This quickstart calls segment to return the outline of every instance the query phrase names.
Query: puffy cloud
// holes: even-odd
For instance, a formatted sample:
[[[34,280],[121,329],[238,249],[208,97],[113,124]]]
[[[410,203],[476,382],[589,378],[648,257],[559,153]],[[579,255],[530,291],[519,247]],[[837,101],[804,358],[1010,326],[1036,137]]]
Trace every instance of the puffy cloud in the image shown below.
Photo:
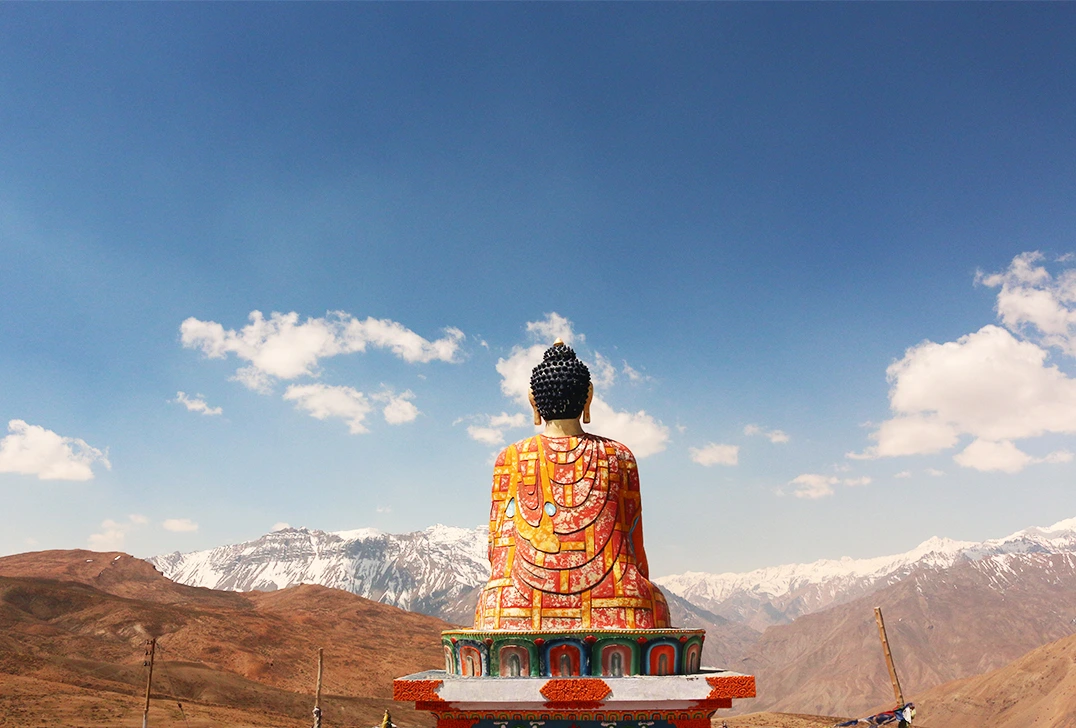
[[[15,473],[35,476],[42,480],[65,480],[84,481],[94,478],[93,465],[98,462],[107,469],[112,468],[105,451],[94,448],[81,439],[62,436],[50,430],[15,419],[8,422],[9,434],[0,441],[0,473]]]
[[[505,440],[504,434],[502,430],[494,427],[486,427],[471,425],[467,427],[468,436],[474,440],[488,445],[495,446],[504,444]]]
[[[907,478],[911,477],[912,473],[908,470],[904,470],[897,473],[892,477],[902,479]]]
[[[602,399],[595,395],[591,407],[591,422],[590,429],[594,432],[626,444],[637,458],[644,458],[664,450],[669,440],[669,428],[643,410],[632,412],[615,410]]]
[[[527,426],[530,422],[526,416],[521,413],[510,414],[503,412],[499,415],[491,416],[489,421],[490,427],[505,428],[522,428]]]
[[[543,321],[528,322],[525,329],[540,341],[530,346],[515,346],[507,358],[499,358],[495,369],[502,378],[501,389],[504,394],[529,410],[530,371],[542,360],[542,354],[557,336],[568,344],[585,342],[585,336],[574,332],[571,321],[556,313],[549,313]],[[644,411],[630,412],[616,410],[596,393],[591,406],[591,430],[619,441],[628,446],[636,457],[643,458],[664,450],[669,438],[669,428]],[[595,351],[595,361],[604,362],[604,358]],[[591,365],[592,375],[599,365]]]
[[[861,486],[870,484],[872,482],[872,478],[868,476],[863,476],[856,478],[847,478],[842,481],[844,485],[851,487]]]
[[[778,444],[788,443],[790,439],[786,433],[777,429],[768,431],[757,425],[753,424],[748,424],[743,431],[744,435],[751,436],[756,436],[760,435],[769,439],[771,443]]]
[[[546,314],[545,319],[526,323],[526,330],[536,338],[543,349],[548,348],[558,338],[570,345],[577,341],[583,341],[585,337],[574,332],[572,322],[555,312]]]
[[[1028,465],[1034,463],[1050,463],[1054,464],[1070,462],[1074,455],[1068,451],[1055,451],[1041,458],[1036,458],[1020,450],[1009,439],[998,442],[980,439],[976,439],[953,458],[959,465],[985,472],[998,471],[1012,474],[1021,471]]]
[[[504,444],[506,439],[505,430],[524,428],[531,424],[527,417],[520,413],[510,414],[503,412],[499,415],[485,416],[487,425],[468,425],[467,430],[468,436],[472,439],[489,445],[496,446]]]
[[[1016,472],[1035,460],[1029,456],[1019,457],[1013,440],[1036,437],[1048,433],[1076,433],[1076,381],[1046,362],[1047,352],[1032,342],[1017,340],[1009,331],[991,324],[954,342],[939,344],[927,341],[908,349],[903,358],[889,367],[890,405],[896,416],[882,423],[872,437],[877,444],[852,457],[883,457],[934,453],[954,447],[962,433],[980,440],[956,457],[959,465]]]
[[[222,407],[210,407],[205,400],[203,395],[198,394],[193,398],[188,397],[183,391],[178,391],[174,402],[184,405],[188,411],[196,412],[210,416],[222,414]]]
[[[374,400],[385,403],[382,412],[385,419],[388,424],[396,425],[408,423],[415,420],[420,412],[411,400],[415,397],[412,391],[408,390],[399,394],[388,391],[372,396]]]
[[[733,466],[738,464],[738,456],[739,446],[726,444],[710,443],[701,448],[689,448],[691,461],[704,466],[723,465]]]
[[[171,518],[163,521],[161,525],[166,530],[172,532],[196,532],[199,528],[198,524],[187,518]]]
[[[366,416],[371,410],[372,406],[364,394],[350,387],[344,386],[331,386],[322,384],[290,385],[284,395],[284,400],[295,401],[297,409],[304,410],[313,417],[320,420],[335,418],[345,420],[352,434],[361,434],[369,431],[363,423]]]
[[[832,486],[840,482],[836,477],[813,474],[801,474],[788,483],[793,486],[793,495],[799,498],[816,499],[834,495],[834,490]]]
[[[275,380],[290,380],[305,376],[316,376],[318,360],[337,355],[365,351],[368,346],[386,349],[407,362],[455,361],[464,335],[458,328],[445,328],[443,338],[430,341],[393,320],[368,318],[362,321],[342,311],[330,312],[326,317],[301,320],[296,312],[284,314],[273,312],[267,320],[259,310],[249,314],[250,323],[238,331],[224,328],[220,323],[190,317],[181,323],[181,340],[184,347],[199,349],[209,358],[224,358],[231,354],[250,364],[237,370],[235,379],[255,391],[267,392]]]
[[[101,532],[92,534],[88,538],[88,543],[91,550],[102,551],[115,551],[122,550],[125,542],[126,535],[134,528],[148,523],[149,519],[139,514],[130,514],[126,522],[119,522],[111,519],[107,519],[101,523]]]
[[[976,279],[986,286],[1000,288],[997,298],[997,312],[1003,324],[1009,329],[1040,340],[1046,346],[1055,347],[1071,355],[1076,355],[1076,269],[1063,270],[1055,279],[1041,263],[1045,259],[1041,252],[1024,252],[1015,257],[1006,271],[989,275],[979,274]]]
[[[1042,253],[1027,252],[1015,257],[1006,271],[988,275],[979,273],[976,280],[986,286],[998,288],[997,313],[1005,328],[989,324],[978,331],[943,344],[925,341],[908,349],[902,359],[887,367],[892,418],[881,423],[869,437],[876,443],[861,453],[848,453],[850,458],[871,458],[936,453],[956,447],[963,434],[974,438],[954,459],[959,465],[983,471],[1018,472],[1030,464],[1068,462],[1063,450],[1038,459],[1021,450],[1014,441],[1054,434],[1076,434],[1076,382],[1048,360],[1047,346],[1076,356],[1076,270],[1068,268],[1055,277],[1044,267]]]
[[[290,524],[286,522],[277,522],[270,528],[271,532],[276,532],[291,528]]]
[[[927,468],[925,472],[929,475],[933,477],[940,477],[945,475],[944,471],[934,468]]]

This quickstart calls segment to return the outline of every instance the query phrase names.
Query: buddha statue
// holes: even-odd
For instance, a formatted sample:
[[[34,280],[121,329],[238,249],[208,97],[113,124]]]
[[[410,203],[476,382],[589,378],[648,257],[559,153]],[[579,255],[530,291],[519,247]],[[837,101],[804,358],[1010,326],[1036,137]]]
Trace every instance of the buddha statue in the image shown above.
[[[498,456],[494,468],[489,533],[490,580],[480,594],[475,617],[475,630],[554,632],[588,629],[658,629],[670,627],[667,603],[659,588],[650,582],[644,548],[638,471],[634,456],[624,444],[583,431],[580,420],[588,424],[593,391],[589,370],[559,338],[532,372],[530,400],[535,413],[535,425],[545,423],[544,432],[506,447]]]

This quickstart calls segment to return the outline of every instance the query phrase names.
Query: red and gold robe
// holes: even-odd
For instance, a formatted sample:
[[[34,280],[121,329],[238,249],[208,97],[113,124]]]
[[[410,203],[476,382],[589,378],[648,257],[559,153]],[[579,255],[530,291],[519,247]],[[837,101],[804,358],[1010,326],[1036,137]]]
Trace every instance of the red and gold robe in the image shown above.
[[[648,568],[643,543],[639,482],[635,458],[627,447],[612,440],[586,434],[576,437],[550,438],[540,434],[510,446],[499,454],[494,470],[490,519],[489,556],[492,568],[491,579],[480,595],[475,618],[475,629],[529,631],[546,630],[668,628],[668,606],[659,589],[648,580]]]

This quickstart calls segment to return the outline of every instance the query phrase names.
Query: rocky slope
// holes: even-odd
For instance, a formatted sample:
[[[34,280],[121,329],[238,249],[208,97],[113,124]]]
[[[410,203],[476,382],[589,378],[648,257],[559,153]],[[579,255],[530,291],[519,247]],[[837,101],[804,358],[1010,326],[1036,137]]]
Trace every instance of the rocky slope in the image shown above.
[[[860,599],[768,629],[740,664],[729,667],[756,674],[759,694],[750,710],[772,710],[834,715],[861,715],[892,701],[889,679],[879,644],[873,606],[883,607],[889,638],[907,699],[913,700],[935,685],[1002,667],[1032,649],[1076,632],[1076,553],[1052,554],[1003,554],[945,569],[922,567],[900,582]]]
[[[125,554],[55,550],[0,558],[0,692],[8,715],[28,710],[18,684],[58,684],[69,694],[72,687],[99,695],[132,696],[139,694],[145,681],[144,648],[146,638],[160,637],[154,692],[159,699],[279,715],[278,725],[310,716],[318,646],[326,648],[325,717],[334,724],[374,725],[386,707],[391,707],[400,725],[429,725],[429,718],[391,703],[391,679],[400,675],[442,665],[439,632],[449,625],[434,618],[404,611],[338,590],[309,584],[272,592],[232,593],[177,584],[158,574],[150,564]],[[130,702],[116,697],[117,707]]]
[[[1072,728],[1076,723],[1076,635],[1071,635],[1034,650],[1002,668],[977,676],[940,685],[917,698],[918,719],[936,726],[990,726],[994,728]]]

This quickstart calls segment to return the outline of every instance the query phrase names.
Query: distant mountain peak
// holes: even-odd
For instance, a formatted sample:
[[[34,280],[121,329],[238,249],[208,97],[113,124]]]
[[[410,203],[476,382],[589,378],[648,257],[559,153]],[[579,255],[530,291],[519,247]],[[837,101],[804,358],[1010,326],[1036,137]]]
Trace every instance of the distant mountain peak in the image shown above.
[[[825,559],[805,564],[788,564],[741,573],[708,574],[701,572],[691,572],[658,578],[657,583],[686,600],[715,614],[762,629],[769,625],[789,622],[797,617],[857,598],[899,580],[918,568],[948,569],[960,560],[977,560],[1000,554],[1041,552],[1056,553],[1076,551],[1076,518],[1069,518],[1048,527],[1027,528],[1002,538],[980,542],[960,541],[944,537],[931,537],[905,553],[861,559]]]

